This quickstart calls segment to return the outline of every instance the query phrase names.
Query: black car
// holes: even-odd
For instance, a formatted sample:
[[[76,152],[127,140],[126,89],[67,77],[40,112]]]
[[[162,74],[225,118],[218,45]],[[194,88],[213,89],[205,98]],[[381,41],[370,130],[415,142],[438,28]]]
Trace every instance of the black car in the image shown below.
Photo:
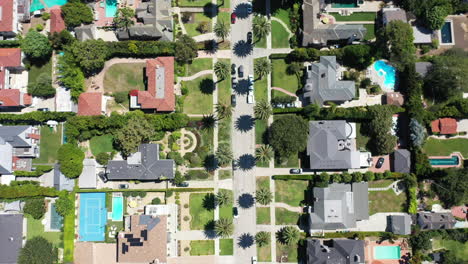
[[[233,207],[233,214],[234,218],[238,218],[238,214],[239,216],[238,212],[238,208],[237,207]]]
[[[238,72],[238,76],[239,78],[243,78],[244,74],[243,67],[242,64],[240,67],[239,65]]]
[[[233,93],[231,96],[231,104],[234,108],[236,105],[236,97]]]
[[[252,36],[253,36],[252,32],[248,32],[247,35],[247,43],[251,44],[252,42]]]
[[[231,74],[234,75],[236,74],[236,64],[232,64],[231,67]]]
[[[188,187],[189,185],[189,183],[187,182],[183,182],[179,184],[178,183],[177,187]]]
[[[381,168],[385,160],[383,157],[380,157],[377,161],[376,166],[374,167],[378,168]]]
[[[37,111],[48,112],[49,110],[49,108],[41,108],[37,109]]]
[[[128,189],[129,187],[129,185],[127,184],[119,184],[118,187],[120,189]]]

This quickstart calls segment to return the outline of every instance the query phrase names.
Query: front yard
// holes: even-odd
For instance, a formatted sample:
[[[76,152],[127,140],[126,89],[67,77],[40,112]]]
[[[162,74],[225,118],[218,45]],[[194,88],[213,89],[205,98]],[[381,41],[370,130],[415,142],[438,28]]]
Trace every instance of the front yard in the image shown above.
[[[294,225],[298,224],[299,219],[301,215],[300,213],[290,211],[286,209],[278,207],[276,207],[275,210],[275,214],[276,224],[279,225]]]
[[[262,225],[267,225],[271,223],[270,218],[270,207],[257,207],[256,210],[256,214],[257,218],[256,220],[257,224]]]
[[[270,262],[271,260],[271,239],[270,237],[268,244],[268,245],[261,247],[257,246],[257,251],[258,261],[261,262]]]
[[[187,88],[189,94],[185,95],[184,101],[183,112],[187,114],[209,114],[213,112],[213,95],[214,84],[211,75],[205,75],[191,81],[181,82],[182,87]]]
[[[189,209],[191,218],[190,225],[191,230],[205,230],[205,225],[214,220],[214,199],[210,199],[212,194],[206,193],[191,193],[190,198]],[[193,251],[193,246],[192,249]]]
[[[293,180],[275,180],[275,202],[282,202],[292,206],[300,206],[301,201],[305,200],[305,193],[308,186],[307,181]]]
[[[113,136],[109,134],[108,134],[100,136],[96,136],[90,139],[90,147],[91,151],[94,156],[98,155],[99,153],[106,152],[106,153],[114,151],[113,144]]]
[[[298,246],[297,244],[291,245],[284,245],[278,242],[276,244],[276,254],[278,263],[280,259],[283,262],[298,262]]]
[[[383,212],[405,212],[406,200],[407,200],[405,192],[396,195],[392,189],[385,191],[369,191],[369,215],[372,215],[376,213]]]
[[[267,100],[268,97],[267,78],[266,76],[261,79],[258,79],[259,75],[258,77],[255,73],[254,76],[254,81],[255,79],[254,86],[254,91],[255,101]],[[254,60],[258,60],[262,58],[258,58]]]
[[[54,130],[48,126],[41,126],[40,152],[40,156],[32,161],[35,163],[54,163],[57,159],[57,152],[61,145],[62,133],[62,125],[60,124],[56,127],[56,131],[52,131]]]
[[[461,152],[464,158],[468,158],[468,139],[463,138],[445,139],[440,139],[428,138],[424,146],[425,153],[429,156],[447,156],[455,152]]]
[[[214,255],[214,240],[194,240],[190,242],[190,255],[193,256],[210,255]]]
[[[233,217],[233,204],[231,201],[231,203],[224,205],[219,208],[219,217],[221,218],[225,218],[232,219]],[[232,198],[233,195],[231,190],[225,190],[228,191],[230,194]]]
[[[190,16],[190,18],[188,22],[183,24],[189,36],[194,37],[199,35],[208,33],[212,31],[212,19],[208,17],[203,13],[184,13],[188,16]],[[203,24],[207,25],[206,26],[206,30],[208,30],[204,33],[199,32],[199,26]],[[184,14],[181,15],[184,17]]]
[[[233,239],[220,239],[219,242],[220,251],[220,255],[233,255]]]
[[[273,20],[271,23],[272,33],[271,31],[272,39],[272,48],[289,48],[289,34],[287,30],[285,29],[283,25],[278,22]]]
[[[194,59],[191,64],[187,64],[187,69],[186,76],[191,76],[201,71],[213,69],[213,63],[211,58],[197,58],[199,59]]]
[[[273,59],[272,62],[272,87],[277,87],[282,88],[292,93],[294,93],[301,88],[297,75],[291,75],[287,73],[287,69],[288,63],[283,59]],[[283,96],[286,94],[280,94]]]

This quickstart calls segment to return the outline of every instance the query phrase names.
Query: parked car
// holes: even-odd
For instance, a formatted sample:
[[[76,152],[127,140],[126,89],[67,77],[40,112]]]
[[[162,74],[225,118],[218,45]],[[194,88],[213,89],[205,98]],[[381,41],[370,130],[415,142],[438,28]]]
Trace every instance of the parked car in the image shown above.
[[[231,97],[231,104],[234,108],[236,105],[236,98],[235,94],[232,94]]]
[[[49,110],[49,108],[41,108],[37,109],[37,111],[48,112]]]
[[[232,160],[232,167],[234,171],[237,170],[238,166],[237,162],[234,160]]]
[[[129,189],[129,185],[127,184],[119,184],[118,187],[120,189]]]
[[[236,16],[237,17],[235,13],[232,13],[231,16],[231,23],[234,24],[235,24],[236,20]]]
[[[238,68],[238,76],[239,78],[243,78],[244,74],[244,70],[242,65],[241,64]]]
[[[290,169],[290,174],[302,174],[302,169]]]
[[[254,78],[253,75],[249,75],[248,78],[250,86],[251,84],[252,86],[254,82]]]
[[[256,256],[252,256],[252,264],[257,264],[257,257]]]
[[[384,157],[380,157],[377,161],[375,168],[376,166],[376,168],[380,168],[382,167],[385,160]]]
[[[234,218],[238,218],[239,216],[238,212],[238,208],[237,207],[233,207],[233,214]]]
[[[232,89],[236,89],[238,81],[237,80],[235,76],[233,76],[232,79]]]
[[[236,67],[237,69],[236,64],[232,64],[231,67],[231,74],[234,75],[236,74]]]
[[[252,5],[251,4],[247,6],[247,12],[249,15],[252,14]]]
[[[252,36],[253,36],[252,32],[248,32],[247,35],[247,43],[251,44],[252,42]]]
[[[188,187],[189,185],[189,183],[187,182],[183,182],[175,186],[180,187]]]
[[[249,104],[253,104],[254,102],[254,97],[253,90],[249,90],[247,97],[247,103]]]

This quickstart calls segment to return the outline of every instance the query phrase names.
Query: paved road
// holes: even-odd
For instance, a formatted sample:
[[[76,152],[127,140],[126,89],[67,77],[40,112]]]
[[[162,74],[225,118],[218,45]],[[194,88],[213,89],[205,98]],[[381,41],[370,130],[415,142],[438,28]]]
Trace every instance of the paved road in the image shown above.
[[[231,42],[232,52],[231,63],[244,67],[244,78],[239,80],[239,84],[236,90],[237,103],[233,114],[232,135],[232,141],[234,157],[239,160],[239,168],[234,171],[233,180],[233,190],[239,212],[239,217],[234,220],[235,227],[234,234],[235,245],[234,250],[234,256],[236,263],[243,264],[251,263],[251,257],[256,255],[256,245],[252,242],[256,232],[256,212],[254,202],[249,208],[242,208],[238,202],[239,197],[246,194],[250,194],[254,198],[255,188],[255,178],[254,169],[248,165],[254,157],[255,147],[255,136],[253,114],[253,108],[254,104],[247,104],[247,96],[248,84],[245,80],[249,74],[253,74],[253,47],[246,42],[247,32],[251,30],[252,26],[252,15],[247,15],[247,6],[249,5],[247,0],[231,0],[231,8],[237,15],[237,19],[235,24],[231,25]]]

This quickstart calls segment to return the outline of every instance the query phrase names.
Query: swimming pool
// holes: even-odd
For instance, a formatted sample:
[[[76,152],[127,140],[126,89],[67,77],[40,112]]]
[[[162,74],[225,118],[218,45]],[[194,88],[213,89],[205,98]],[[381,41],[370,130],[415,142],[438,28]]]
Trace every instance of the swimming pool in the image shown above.
[[[123,219],[123,198],[122,196],[118,197],[119,196],[113,196],[112,199],[112,221],[122,221]]]
[[[452,165],[453,166],[459,165],[459,157],[454,155],[449,158],[430,158],[429,160],[431,165],[442,166]]]
[[[117,11],[117,4],[118,6],[117,0],[106,0],[105,12],[105,16],[108,17],[115,17],[115,15]]]
[[[441,29],[441,43],[446,44],[451,43],[453,42],[451,28],[451,24],[453,24],[449,21],[446,21]]]
[[[374,247],[374,259],[378,260],[389,259],[400,259],[401,255],[400,256],[401,252],[400,246],[378,246]]]
[[[379,76],[383,76],[384,78],[384,85],[386,89],[394,90],[394,88],[396,80],[396,70],[394,67],[387,63],[383,60],[379,60],[374,63],[374,68]]]
[[[107,220],[106,218],[107,212],[105,203],[106,199],[106,193],[81,193],[80,196],[79,226],[79,241],[105,241],[105,227]]]
[[[47,7],[49,8],[55,6],[61,6],[67,3],[68,0],[43,0]],[[33,11],[39,10],[45,8],[45,7],[41,2],[40,0],[33,0],[30,7],[30,12],[35,12]]]
[[[51,216],[50,225],[50,229],[55,230],[60,230],[63,224],[63,217],[57,213],[55,203],[52,203],[51,206]]]

